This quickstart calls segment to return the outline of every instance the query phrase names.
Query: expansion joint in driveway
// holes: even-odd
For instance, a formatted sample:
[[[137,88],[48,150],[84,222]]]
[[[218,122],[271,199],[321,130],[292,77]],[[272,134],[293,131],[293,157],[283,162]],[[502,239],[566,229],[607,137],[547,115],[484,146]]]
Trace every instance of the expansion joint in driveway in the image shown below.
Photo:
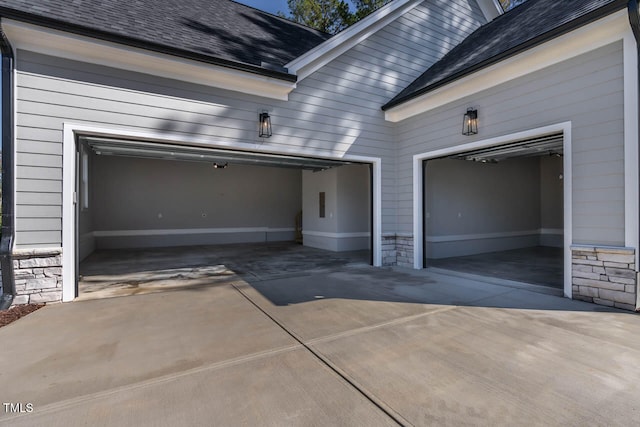
[[[262,313],[310,353],[311,355],[328,368],[371,403],[383,412],[399,426],[411,426],[412,424],[385,403],[366,390],[358,384],[343,371],[332,363],[329,359],[314,349],[286,327],[283,323],[270,314],[254,301],[234,283],[231,285],[248,301]]]

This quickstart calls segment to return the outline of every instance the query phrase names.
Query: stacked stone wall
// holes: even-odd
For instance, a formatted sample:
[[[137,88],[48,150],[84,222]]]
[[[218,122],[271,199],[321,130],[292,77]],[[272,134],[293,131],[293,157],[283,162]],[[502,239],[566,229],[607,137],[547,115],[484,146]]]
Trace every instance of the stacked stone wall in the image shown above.
[[[393,266],[397,265],[396,239],[396,235],[382,235],[382,266]]]
[[[414,251],[413,246],[413,237],[405,235],[382,235],[382,258],[383,266],[399,266],[413,268],[413,255]]]
[[[413,268],[414,264],[414,259],[413,236],[407,236],[397,235],[396,238],[397,262],[397,266]]]
[[[62,258],[60,250],[32,250],[20,251],[14,251],[13,257],[14,259],[14,269],[16,292],[13,303],[15,305],[34,303],[47,303],[58,302],[62,300]]]
[[[572,250],[572,298],[602,305],[635,311],[638,308],[636,304],[637,286],[637,276],[634,249],[584,246],[574,246]]]

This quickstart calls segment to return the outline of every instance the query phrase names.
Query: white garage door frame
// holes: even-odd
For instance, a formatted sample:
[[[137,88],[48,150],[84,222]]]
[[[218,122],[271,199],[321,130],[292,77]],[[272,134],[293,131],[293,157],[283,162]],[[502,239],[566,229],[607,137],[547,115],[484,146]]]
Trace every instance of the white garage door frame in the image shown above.
[[[76,138],[80,135],[89,135],[112,138],[135,139],[151,142],[177,144],[259,153],[264,154],[302,156],[323,159],[367,163],[372,165],[373,184],[372,191],[373,207],[372,211],[373,235],[373,266],[382,266],[381,236],[382,222],[381,218],[382,210],[381,202],[382,192],[382,181],[381,176],[382,158],[335,153],[303,147],[288,149],[253,147],[248,144],[241,145],[222,141],[213,141],[206,138],[149,131],[142,132],[124,128],[104,127],[83,123],[72,123],[68,122],[63,124],[63,199],[62,222],[62,273],[63,277],[62,290],[62,298],[63,302],[72,301],[76,296],[77,273],[76,268],[76,239],[77,235],[76,218],[76,178],[77,174],[76,151]]]
[[[570,121],[555,124],[459,145],[418,154],[413,156],[413,216],[414,254],[414,269],[423,269],[424,251],[424,231],[423,227],[424,203],[424,192],[423,161],[479,149],[506,144],[512,142],[562,132],[563,136],[563,153],[564,231],[564,283],[563,292],[566,297],[571,298],[572,293],[571,276],[572,213],[572,169],[571,132],[572,126]]]

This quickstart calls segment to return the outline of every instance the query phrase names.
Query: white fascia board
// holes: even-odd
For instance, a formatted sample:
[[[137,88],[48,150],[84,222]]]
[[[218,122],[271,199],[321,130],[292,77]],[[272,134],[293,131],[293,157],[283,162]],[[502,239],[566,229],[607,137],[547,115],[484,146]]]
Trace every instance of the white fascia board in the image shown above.
[[[14,48],[68,59],[111,67],[168,78],[280,100],[288,100],[288,95],[296,86],[295,82],[290,82],[246,72],[178,57],[51,29],[18,21],[2,19],[3,28]]]
[[[419,5],[423,0],[396,0],[387,4],[328,40],[285,65],[287,69],[298,77],[299,82],[339,56],[363,41],[397,18]]]
[[[630,26],[628,20],[627,13],[625,9],[526,51],[450,83],[385,111],[385,120],[392,122],[398,122],[429,111],[457,100],[470,96],[512,80],[526,75],[623,39]]]
[[[497,0],[477,0],[478,5],[482,12],[488,22],[503,14],[505,12],[500,5]]]

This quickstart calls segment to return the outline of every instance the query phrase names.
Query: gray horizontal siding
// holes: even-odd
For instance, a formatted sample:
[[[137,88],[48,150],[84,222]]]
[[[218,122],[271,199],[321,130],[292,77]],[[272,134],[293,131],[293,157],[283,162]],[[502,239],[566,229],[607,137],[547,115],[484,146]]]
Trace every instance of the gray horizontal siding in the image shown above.
[[[59,244],[61,237],[61,231],[47,231],[39,230],[37,231],[19,231],[21,238],[21,245],[26,246],[26,245],[42,247],[53,247]]]
[[[19,193],[28,193],[33,192],[37,194],[49,192],[50,193],[62,193],[62,181],[60,180],[27,179],[17,179],[16,191]]]
[[[24,205],[59,206],[62,202],[62,198],[60,193],[50,192],[26,192],[21,195],[21,203]]]
[[[58,231],[61,226],[61,218],[18,218],[16,221],[16,229],[21,232],[24,231],[38,230],[39,231]]]
[[[396,228],[397,178],[396,164],[395,125],[385,122],[380,107],[484,21],[475,1],[463,0],[426,1],[299,83],[287,102],[278,101],[151,76],[19,51],[17,58],[17,212],[19,225],[17,247],[60,244],[62,157],[62,131],[64,122],[78,122],[143,131],[162,131],[206,138],[215,143],[231,144],[242,149],[262,148],[295,152],[303,147],[327,156],[362,155],[382,158],[383,231],[394,233]],[[264,109],[270,110],[274,134],[269,140],[258,139],[256,126],[257,114]]]
[[[18,165],[16,175],[18,179],[38,179],[61,180],[62,178],[62,168],[44,167],[28,166],[22,165]]]
[[[623,84],[622,43],[618,42],[488,90],[404,121],[398,127],[400,150],[398,181],[400,191],[398,217],[400,231],[412,232],[412,155],[566,121],[572,121],[573,205],[573,238],[575,243],[624,245],[624,161]],[[478,107],[480,122],[480,133],[473,137],[462,136],[460,132],[462,116],[468,106]]]

